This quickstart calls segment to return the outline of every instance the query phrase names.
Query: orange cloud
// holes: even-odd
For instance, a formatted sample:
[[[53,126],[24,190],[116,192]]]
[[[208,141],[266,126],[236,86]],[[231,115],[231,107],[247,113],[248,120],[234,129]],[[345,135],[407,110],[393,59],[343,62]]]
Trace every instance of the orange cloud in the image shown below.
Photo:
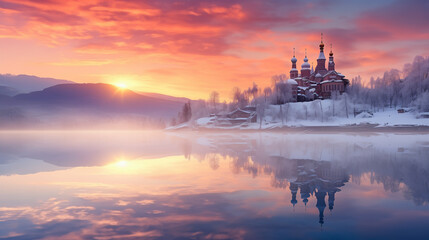
[[[398,41],[408,41],[410,45],[419,46],[420,52],[429,53],[429,48],[420,41],[428,40],[427,19],[422,11],[427,7],[427,3],[422,1],[417,4],[387,3],[381,7],[363,10],[353,17],[336,19],[337,14],[331,14],[331,9],[339,8],[340,3],[334,5],[328,1],[317,1],[310,4],[289,0],[280,2],[272,1],[201,1],[193,0],[184,2],[158,1],[103,1],[99,0],[81,1],[47,1],[5,0],[0,2],[0,39],[24,39],[39,47],[38,51],[52,53],[42,59],[30,52],[24,57],[13,50],[22,47],[23,42],[16,43],[4,50],[14,56],[12,61],[0,61],[0,71],[19,74],[24,73],[54,77],[82,82],[109,82],[105,75],[140,75],[141,79],[132,84],[139,91],[150,90],[193,98],[206,98],[214,88],[221,92],[221,98],[228,99],[232,88],[236,86],[244,88],[255,82],[260,86],[268,86],[272,75],[289,72],[293,46],[297,49],[298,65],[303,56],[306,47],[311,63],[317,57],[319,34],[323,31],[326,37],[326,42],[333,43],[338,70],[350,78],[356,75],[381,74],[386,63],[394,67],[401,67],[403,63],[412,59],[419,52],[413,51],[399,53],[393,49],[404,48]],[[34,60],[22,62],[22,58]],[[15,67],[19,62],[20,68]]]

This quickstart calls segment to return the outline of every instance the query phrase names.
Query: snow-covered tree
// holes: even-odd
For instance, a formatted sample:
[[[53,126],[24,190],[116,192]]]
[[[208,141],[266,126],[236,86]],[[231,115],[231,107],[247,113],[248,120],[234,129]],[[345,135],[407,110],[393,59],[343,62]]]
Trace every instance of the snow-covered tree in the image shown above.
[[[250,89],[250,86],[247,91],[247,94],[249,98],[251,97],[252,99],[249,99],[250,103],[252,104],[252,103],[256,98],[258,96],[259,90],[257,85],[254,81],[253,83],[253,85]]]
[[[243,93],[238,87],[234,87],[233,90],[233,101],[232,105],[234,108],[239,107],[239,108],[243,108],[247,106],[249,102],[248,96],[245,90]]]
[[[179,123],[182,123],[187,122],[191,119],[192,115],[192,112],[190,100],[187,104],[186,102],[183,107],[181,112],[180,112],[178,117],[179,119]]]
[[[216,113],[218,109],[217,109],[219,102],[219,93],[216,91],[212,91],[210,94],[208,102],[210,107],[212,111],[210,112],[215,113]]]

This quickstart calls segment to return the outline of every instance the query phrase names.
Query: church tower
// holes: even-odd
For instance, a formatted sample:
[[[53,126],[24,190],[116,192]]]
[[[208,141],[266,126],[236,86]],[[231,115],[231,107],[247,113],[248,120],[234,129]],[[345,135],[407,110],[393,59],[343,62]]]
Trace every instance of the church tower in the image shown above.
[[[298,71],[296,67],[297,60],[295,56],[295,47],[293,50],[293,58],[291,59],[292,65],[292,69],[290,71],[290,78],[293,79],[297,78],[298,76]]]
[[[319,189],[319,191],[315,193],[316,198],[317,200],[316,207],[318,208],[319,212],[319,222],[321,225],[322,226],[324,222],[324,212],[326,205],[325,199],[326,193],[327,192],[320,191]]]
[[[333,191],[328,192],[328,198],[329,210],[332,211],[334,206],[335,196],[335,192],[336,192],[335,190]]]
[[[307,78],[309,77],[311,73],[310,64],[309,65],[307,55],[307,51],[305,48],[305,55],[304,62],[301,66],[301,77],[307,77]]]
[[[333,71],[335,70],[335,66],[333,54],[332,49],[332,43],[331,45],[331,50],[329,54],[329,60],[328,67],[328,71]]]
[[[324,53],[323,32],[321,35],[321,42],[319,46],[320,50],[319,56],[317,60],[317,65],[315,71],[316,73],[325,74],[326,72],[327,71],[325,66],[326,60]]]
[[[291,204],[294,206],[297,204],[297,201],[296,197],[298,189],[298,185],[294,183],[290,183],[290,189],[292,196]]]

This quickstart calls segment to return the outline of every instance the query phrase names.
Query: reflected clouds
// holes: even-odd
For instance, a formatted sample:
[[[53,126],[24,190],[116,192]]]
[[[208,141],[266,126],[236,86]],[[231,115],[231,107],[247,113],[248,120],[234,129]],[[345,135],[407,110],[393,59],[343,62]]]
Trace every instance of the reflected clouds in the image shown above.
[[[2,166],[7,166],[17,159],[34,159],[51,167],[47,170],[40,169],[29,173],[17,171],[0,176],[0,184],[6,193],[0,200],[0,237],[10,239],[66,238],[81,239],[257,239],[265,238],[280,239],[285,237],[323,239],[353,235],[359,238],[389,237],[393,239],[403,236],[400,230],[405,228],[411,231],[409,237],[421,237],[426,231],[422,224],[429,219],[428,161],[429,143],[426,135],[378,134],[374,135],[245,133],[146,133],[83,133],[70,135],[58,133],[46,134],[8,133],[8,141],[0,141]],[[37,186],[24,194],[25,198],[38,197],[23,204],[12,200],[27,185]],[[128,157],[111,161],[119,153]],[[16,191],[8,189],[5,184],[12,184]],[[38,191],[38,186],[49,190]],[[68,166],[60,169],[51,168]]]

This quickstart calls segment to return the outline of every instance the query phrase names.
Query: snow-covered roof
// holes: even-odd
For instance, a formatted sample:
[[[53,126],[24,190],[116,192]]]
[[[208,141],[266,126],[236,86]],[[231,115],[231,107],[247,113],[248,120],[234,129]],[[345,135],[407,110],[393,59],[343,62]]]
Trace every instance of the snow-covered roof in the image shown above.
[[[237,112],[241,112],[249,114],[253,113],[253,111],[246,111],[239,108],[237,108],[237,109],[227,114],[232,114]]]
[[[337,83],[341,83],[344,81],[342,80],[324,80],[326,81],[322,81],[321,84],[329,83],[333,83],[333,82]]]
[[[298,85],[298,83],[293,79],[288,79],[287,82],[287,84],[293,84]]]
[[[314,76],[317,77],[321,77],[323,76],[319,73],[318,73]]]
[[[326,59],[324,53],[322,52],[320,52],[318,59]]]
[[[292,59],[291,57],[291,62],[296,63],[297,61],[297,60],[294,56]]]
[[[292,68],[291,71],[299,71],[295,68]]]
[[[338,74],[335,70],[331,70],[329,71],[325,74],[322,76],[324,77],[330,74],[333,74],[338,75]]]

